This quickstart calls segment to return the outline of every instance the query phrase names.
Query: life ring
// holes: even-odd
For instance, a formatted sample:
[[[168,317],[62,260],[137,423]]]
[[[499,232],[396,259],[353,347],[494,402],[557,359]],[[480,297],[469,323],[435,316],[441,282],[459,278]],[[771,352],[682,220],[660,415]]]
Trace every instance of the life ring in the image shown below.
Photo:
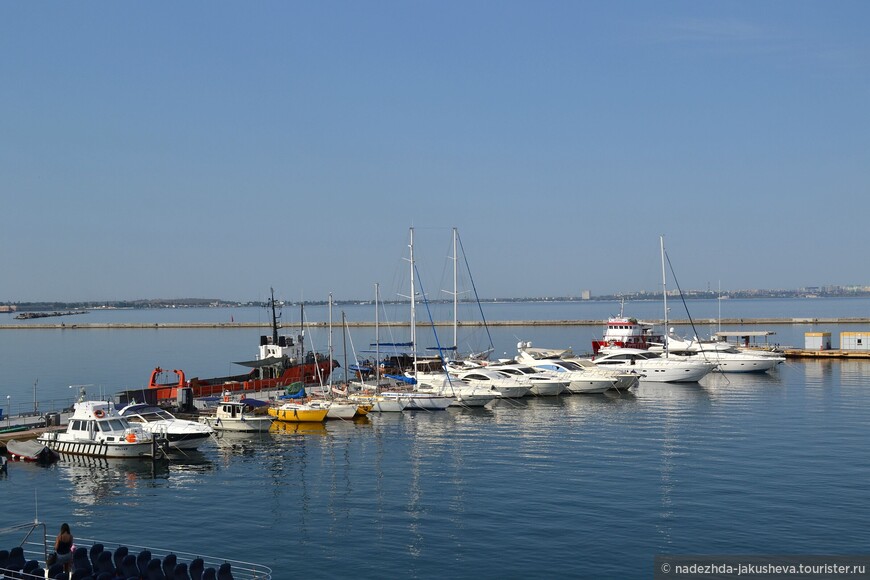
[[[104,417],[105,416],[105,412],[103,410],[99,409],[98,409],[94,411],[94,416],[99,419]]]

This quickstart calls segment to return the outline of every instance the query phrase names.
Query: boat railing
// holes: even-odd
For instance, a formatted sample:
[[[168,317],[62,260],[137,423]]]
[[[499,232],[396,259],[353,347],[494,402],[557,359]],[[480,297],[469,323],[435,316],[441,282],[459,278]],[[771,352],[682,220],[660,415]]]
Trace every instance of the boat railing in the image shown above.
[[[264,565],[238,560],[151,546],[144,546],[93,539],[76,537],[75,541],[76,549],[89,549],[96,544],[101,544],[105,550],[115,551],[122,546],[125,546],[130,554],[136,555],[146,551],[150,552],[152,558],[163,560],[171,554],[175,555],[178,563],[185,563],[189,565],[195,559],[202,559],[205,568],[213,567],[216,571],[224,564],[229,564],[232,572],[232,577],[238,580],[272,580],[272,569]]]
[[[85,549],[89,555],[93,546],[99,544],[106,550],[114,553],[120,546],[125,546],[129,554],[136,556],[146,551],[150,553],[150,559],[156,558],[162,561],[171,554],[175,556],[177,563],[184,563],[189,566],[195,559],[201,559],[204,568],[214,568],[216,572],[224,565],[228,564],[233,578],[240,580],[272,580],[272,570],[267,566],[249,562],[151,546],[140,546],[80,537],[76,536],[74,545],[76,551]],[[8,552],[19,545],[22,549],[25,561],[35,560],[40,567],[32,573],[23,573],[20,568],[6,568],[0,562],[0,578],[20,578],[28,580],[44,579],[46,575],[48,554],[53,551],[53,544],[49,543],[45,524],[41,522],[33,522],[0,529],[0,546]]]
[[[8,551],[17,546],[22,548],[25,561],[36,560],[43,569],[49,553],[49,546],[47,540],[47,531],[44,523],[36,521],[29,523],[15,525],[0,529],[1,546]],[[39,579],[44,580],[45,576],[44,568],[39,575],[24,573],[12,568],[6,568],[0,563],[0,577],[6,578]],[[19,538],[14,545],[6,542],[5,537],[13,534]]]

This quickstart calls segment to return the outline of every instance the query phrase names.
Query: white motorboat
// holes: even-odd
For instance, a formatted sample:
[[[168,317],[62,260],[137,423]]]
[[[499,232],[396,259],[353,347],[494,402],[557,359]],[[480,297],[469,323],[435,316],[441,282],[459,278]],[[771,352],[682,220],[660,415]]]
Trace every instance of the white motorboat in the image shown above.
[[[639,375],[631,371],[603,369],[575,357],[571,349],[561,350],[551,350],[531,347],[531,342],[519,342],[518,349],[517,362],[531,366],[560,380],[568,381],[567,391],[576,394],[599,394],[610,390],[625,391],[638,385]]]
[[[158,458],[163,456],[163,447],[161,441],[138,424],[133,424],[119,414],[111,403],[102,401],[87,401],[81,400],[74,405],[74,411],[68,422],[66,432],[50,431],[38,436],[37,441],[52,450],[62,454],[85,455],[99,457],[126,458]]]
[[[437,373],[427,373],[419,372],[416,377],[417,383],[414,390],[423,393],[435,393],[454,398],[449,406],[460,407],[483,407],[500,397],[500,392],[490,385],[476,385],[450,376],[444,371]]]
[[[451,370],[450,374],[452,379],[457,379],[474,387],[486,389],[494,393],[499,393],[495,396],[501,398],[520,398],[529,394],[531,387],[527,382],[521,382],[516,376],[483,367],[466,370]]]
[[[682,339],[670,334],[666,338],[667,352],[674,357],[712,362],[717,364],[719,371],[730,373],[763,372],[769,371],[785,361],[785,357],[774,353],[761,354],[748,351],[742,351],[725,342],[717,341],[701,341],[696,338],[690,339]],[[664,352],[665,345],[656,345],[649,349],[654,352]]]
[[[431,393],[412,391],[400,391],[384,392],[380,395],[384,401],[393,401],[404,406],[403,410],[444,410],[455,401],[455,396],[448,396],[437,393]]]
[[[200,421],[217,431],[258,432],[264,432],[269,430],[274,418],[267,414],[255,414],[250,399],[244,399],[239,401],[226,400],[222,401],[217,405],[214,416],[201,417]]]
[[[626,348],[609,349],[609,353],[595,358],[592,362],[602,368],[624,370],[633,370],[642,375],[642,380],[661,382],[697,382],[716,368],[716,363],[699,360],[689,360],[684,357],[663,357],[658,354],[647,350]]]
[[[526,382],[530,387],[530,394],[537,396],[556,396],[568,389],[569,381],[560,379],[549,374],[543,372],[531,366],[510,361],[500,360],[500,361],[489,363],[486,368],[512,375],[522,382]]]
[[[212,428],[205,424],[195,421],[180,419],[163,409],[146,403],[136,403],[125,406],[118,413],[133,424],[139,424],[146,431],[166,440],[170,449],[195,449],[215,432]]]

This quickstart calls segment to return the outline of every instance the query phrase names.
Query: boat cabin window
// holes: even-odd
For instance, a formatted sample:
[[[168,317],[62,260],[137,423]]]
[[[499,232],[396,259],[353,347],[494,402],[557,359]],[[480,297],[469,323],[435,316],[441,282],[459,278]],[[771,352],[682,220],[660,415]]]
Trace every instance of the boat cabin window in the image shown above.
[[[560,372],[565,372],[567,371],[563,368],[559,366],[552,364],[543,364],[545,365],[540,365],[538,368],[551,371]]]
[[[575,371],[580,371],[584,370],[580,366],[573,362],[569,361],[562,361],[560,364],[565,368],[568,370]]]
[[[486,375],[475,373],[470,373],[466,375],[465,374],[465,379],[470,380],[481,380],[488,381],[492,378]]]
[[[70,429],[73,430],[86,430],[86,426],[85,426],[83,421],[79,420],[73,420],[71,423]]]
[[[97,424],[98,429],[103,432],[123,431],[126,429],[126,425],[124,421],[120,419],[114,419],[107,421],[98,421]]]

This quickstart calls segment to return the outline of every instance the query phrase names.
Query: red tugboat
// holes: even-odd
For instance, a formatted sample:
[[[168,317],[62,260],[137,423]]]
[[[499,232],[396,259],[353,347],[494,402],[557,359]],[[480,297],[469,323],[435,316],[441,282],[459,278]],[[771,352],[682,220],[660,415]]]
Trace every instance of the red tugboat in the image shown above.
[[[279,336],[273,291],[270,303],[272,311],[272,336],[261,336],[258,355],[255,360],[234,363],[251,369],[248,373],[204,379],[196,377],[188,380],[182,370],[171,370],[178,378],[173,382],[160,382],[162,374],[168,372],[158,366],[152,371],[148,387],[148,400],[156,394],[156,404],[175,404],[184,399],[180,395],[188,389],[189,394],[194,398],[241,394],[256,398],[255,393],[285,389],[295,383],[310,384],[325,384],[332,370],[339,366],[338,362],[316,352],[304,352],[304,337],[302,333],[292,336]]]
[[[602,348],[615,347],[631,348],[647,350],[654,344],[663,345],[663,335],[654,333],[652,324],[639,321],[635,318],[624,317],[624,300],[621,304],[619,316],[609,318],[602,340],[592,340],[593,355],[597,355]]]

